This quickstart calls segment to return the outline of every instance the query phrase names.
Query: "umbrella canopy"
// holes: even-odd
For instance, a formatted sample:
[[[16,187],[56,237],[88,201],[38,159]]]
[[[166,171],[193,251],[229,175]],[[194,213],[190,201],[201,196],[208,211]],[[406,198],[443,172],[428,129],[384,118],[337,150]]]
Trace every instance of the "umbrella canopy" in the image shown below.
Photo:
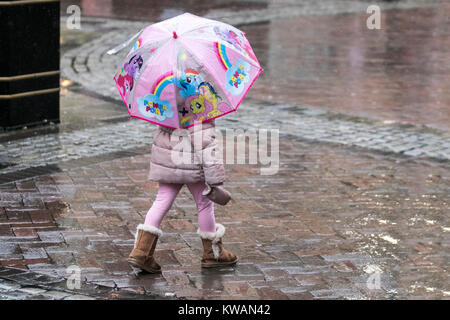
[[[185,13],[179,16],[148,26],[143,30],[114,77],[117,87],[131,117],[138,118],[170,128],[185,128],[219,117],[236,110],[242,100],[262,70],[258,61],[244,33],[231,25]]]

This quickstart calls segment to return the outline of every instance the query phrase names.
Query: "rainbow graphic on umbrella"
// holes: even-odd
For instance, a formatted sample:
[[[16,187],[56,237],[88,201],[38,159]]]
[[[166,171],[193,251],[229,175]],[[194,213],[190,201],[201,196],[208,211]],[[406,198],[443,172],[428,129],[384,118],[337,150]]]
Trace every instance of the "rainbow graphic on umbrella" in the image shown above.
[[[159,79],[156,83],[152,91],[154,95],[158,96],[159,97],[164,89],[166,87],[170,84],[174,82],[174,77],[173,72],[168,72],[159,78]]]
[[[141,119],[170,128],[185,128],[220,117],[235,111],[262,70],[258,61],[249,54],[252,50],[243,32],[227,24],[185,13],[179,16],[148,26],[118,47],[123,48],[129,45],[133,47],[117,69],[114,80],[131,117]],[[119,52],[115,49],[110,51]]]
[[[219,59],[226,70],[232,67],[232,65],[229,60],[226,53],[226,47],[225,45],[218,42],[216,42],[215,45],[218,53]]]

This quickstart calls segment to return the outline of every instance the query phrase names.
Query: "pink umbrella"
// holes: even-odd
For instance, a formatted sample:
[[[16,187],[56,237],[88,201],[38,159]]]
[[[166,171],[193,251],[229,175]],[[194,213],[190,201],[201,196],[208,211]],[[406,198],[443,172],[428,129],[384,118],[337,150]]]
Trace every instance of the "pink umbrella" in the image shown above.
[[[176,17],[146,27],[139,35],[138,39],[114,77],[118,89],[131,117],[142,119],[163,126],[173,128],[186,128],[224,115],[236,110],[246,94],[262,70],[258,61],[244,33],[231,25],[185,13]]]

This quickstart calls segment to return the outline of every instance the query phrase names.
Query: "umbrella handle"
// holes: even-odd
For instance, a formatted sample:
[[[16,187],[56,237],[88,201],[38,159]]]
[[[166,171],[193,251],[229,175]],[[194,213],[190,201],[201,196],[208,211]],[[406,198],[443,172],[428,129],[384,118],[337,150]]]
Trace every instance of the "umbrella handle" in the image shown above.
[[[123,49],[123,48],[127,47],[130,43],[134,41],[134,39],[138,37],[139,35],[143,30],[142,28],[141,30],[134,35],[130,38],[124,42],[113,48],[107,51],[108,56],[109,55],[112,55],[117,53]]]

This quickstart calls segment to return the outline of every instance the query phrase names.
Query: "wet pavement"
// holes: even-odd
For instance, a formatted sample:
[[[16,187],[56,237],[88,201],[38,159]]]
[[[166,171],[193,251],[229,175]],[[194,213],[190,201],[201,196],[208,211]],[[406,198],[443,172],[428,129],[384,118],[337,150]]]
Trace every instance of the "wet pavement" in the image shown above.
[[[291,139],[281,139],[280,144],[280,172],[272,177],[261,176],[256,165],[227,165],[229,180],[226,185],[236,200],[230,205],[216,208],[216,219],[228,228],[224,243],[241,257],[241,262],[234,268],[206,271],[200,268],[201,242],[195,232],[197,225],[195,206],[187,189],[183,189],[162,225],[165,233],[158,245],[156,255],[163,268],[162,276],[137,273],[124,260],[133,246],[135,226],[142,221],[157,191],[157,184],[145,180],[148,170],[149,154],[126,157],[71,169],[22,181],[2,185],[0,218],[1,232],[0,259],[3,266],[25,269],[52,276],[65,277],[68,265],[79,265],[85,282],[133,292],[193,299],[201,298],[310,299],[339,298],[383,299],[448,298],[450,290],[448,279],[448,251],[450,227],[448,217],[450,178],[448,164],[422,163],[409,159],[363,152],[349,148],[312,143]],[[380,286],[376,290],[366,284],[372,272],[379,272]]]
[[[449,131],[450,115],[450,100],[448,51],[450,35],[450,3],[443,1],[430,1],[370,2],[381,7],[381,30],[369,30],[366,26],[367,12],[367,1],[341,1],[288,1],[278,2],[256,1],[255,6],[266,4],[267,8],[244,8],[238,11],[202,9],[207,17],[217,19],[237,25],[245,32],[264,70],[255,86],[249,93],[250,97],[276,104],[283,103],[320,108],[339,113],[371,118],[390,123],[405,123],[424,126]],[[89,35],[91,21],[101,36],[79,48],[63,55],[62,66],[72,66],[64,70],[64,76],[106,96],[117,97],[116,90],[110,79],[125,52],[111,57],[104,54],[107,50],[126,39],[149,22],[114,20],[90,20],[86,16],[84,28]],[[158,21],[157,16],[148,16],[148,21]],[[401,6],[409,8],[404,10],[394,10]],[[117,17],[112,12],[108,17]],[[186,7],[191,7],[188,1]]]
[[[450,42],[450,2],[437,7],[403,10],[388,10],[382,13],[381,30],[369,30],[366,26],[367,14],[348,14],[314,17],[304,17],[273,22],[263,26],[246,26],[242,28],[254,45],[255,52],[265,70],[257,86],[250,93],[251,97],[256,97],[276,103],[282,101],[286,103],[301,104],[324,108],[336,112],[378,119],[386,121],[422,125],[448,131],[450,122],[450,69],[448,61]]]
[[[81,283],[78,287],[74,282],[63,277],[44,275],[37,272],[15,268],[6,268],[0,266],[0,300],[89,300],[104,299],[117,300],[132,299],[147,300],[174,299],[171,297],[162,297],[146,292],[141,292],[138,296],[134,291],[124,290],[119,290],[116,288],[95,284]]]
[[[216,206],[216,220],[228,227],[224,243],[242,258],[237,267],[203,271],[200,266],[201,242],[196,234],[197,220],[194,201],[184,187],[162,225],[163,233],[156,255],[163,268],[162,275],[148,275],[132,268],[124,261],[133,246],[135,227],[142,222],[155,196],[157,185],[147,181],[153,126],[141,121],[130,121],[110,81],[120,55],[109,57],[104,52],[144,25],[141,19],[158,19],[164,15],[175,15],[170,5],[130,21],[109,18],[129,19],[144,2],[135,1],[127,10],[96,10],[95,3],[114,6],[115,1],[83,2],[86,15],[98,16],[95,12],[106,12],[107,18],[84,18],[81,31],[67,30],[62,19],[62,57],[61,124],[0,134],[0,299],[243,299],[448,299],[450,292],[448,277],[450,161],[448,71],[445,63],[449,29],[447,4],[406,1],[382,6],[404,6],[410,9],[386,11],[383,22],[387,28],[377,31],[364,30],[365,2],[358,1],[304,1],[300,6],[294,1],[251,1],[241,11],[204,4],[197,13],[213,16],[238,24],[247,34],[265,70],[236,114],[217,121],[219,129],[276,128],[280,130],[280,169],[275,176],[261,176],[258,165],[227,165],[228,180],[225,187],[233,193],[234,201],[225,207]],[[82,284],[80,290],[69,290],[66,279],[68,266],[80,267]],[[259,25],[244,25],[248,16]],[[425,40],[431,54],[418,44]]]
[[[136,120],[129,121],[129,117],[123,114],[123,106],[117,107],[100,99],[67,90],[62,94],[63,124],[57,127],[57,131],[6,141],[0,145],[0,183],[31,177],[40,170],[69,168],[78,165],[125,154],[134,155],[137,149],[140,153],[147,152],[152,141],[153,131],[157,128],[145,122]],[[289,105],[276,105],[265,103],[248,98],[240,107],[237,114],[230,115],[217,122],[217,128],[225,135],[225,129],[257,130],[262,126],[268,129],[278,129],[283,134],[288,134],[293,137],[315,141],[339,144],[367,149],[383,153],[393,153],[406,156],[437,161],[450,160],[450,139],[445,133],[414,127],[407,127],[396,124],[388,125],[363,118],[337,116],[320,110]],[[273,119],[273,109],[277,109],[277,118]]]
[[[170,18],[188,11],[197,15],[205,15],[212,12],[228,14],[231,12],[244,9],[247,10],[260,10],[268,7],[270,0],[261,0],[241,1],[237,2],[231,1],[212,0],[208,1],[189,0],[181,1],[174,0],[156,1],[149,2],[148,0],[75,0],[61,0],[61,15],[67,15],[67,8],[71,5],[76,5],[80,7],[83,16],[112,18],[129,20],[158,21]]]
[[[347,13],[354,7],[334,7],[340,14],[307,16],[314,10],[307,6],[297,7],[299,18],[279,19],[274,14],[272,22],[241,27],[251,40],[265,70],[248,95],[253,103],[241,106],[242,114],[235,118],[246,127],[254,122],[256,108],[264,111],[265,119],[256,114],[264,126],[280,128],[280,125],[291,122],[292,126],[283,128],[286,132],[318,141],[338,143],[382,151],[444,160],[450,158],[450,145],[446,105],[430,98],[431,108],[423,103],[419,108],[416,104],[427,98],[423,95],[419,98],[413,95],[420,92],[416,88],[409,93],[400,88],[393,96],[389,95],[395,88],[389,82],[396,79],[397,73],[385,73],[388,64],[394,69],[401,69],[402,62],[385,50],[379,58],[368,58],[361,56],[358,64],[349,64],[350,60],[341,58],[349,52],[348,43],[350,38],[345,35],[345,29],[352,30],[346,21],[365,20],[366,14]],[[88,34],[96,28],[98,37],[76,48],[65,51],[62,60],[63,76],[84,86],[86,90],[120,102],[114,85],[110,79],[115,70],[115,66],[123,59],[124,51],[111,57],[105,52],[148,23],[111,20],[90,20],[86,18],[84,24]],[[417,70],[413,70],[402,78],[405,86],[417,86],[415,78],[423,78],[435,83],[446,73],[434,72],[422,74]],[[364,82],[352,78],[352,73],[358,73],[367,80],[367,86],[361,86],[361,92],[381,99],[377,102],[373,100],[360,99],[353,93],[346,94],[342,89],[342,85],[353,90]],[[324,67],[316,61],[326,59],[316,51],[306,52],[306,47],[323,46],[329,42],[335,53]],[[438,7],[402,10],[387,10],[385,15],[398,15],[404,18],[418,11],[437,14],[445,5]],[[423,89],[431,98],[442,92],[440,100],[448,92],[421,85]],[[360,116],[348,121],[325,121],[322,115],[328,112],[330,118],[340,119],[345,115],[349,117]],[[317,37],[311,32],[302,32],[305,23],[313,24],[307,28],[324,35],[328,31],[329,37]],[[292,36],[296,41],[284,37],[284,30],[293,28]],[[442,57],[446,51],[443,45],[433,56]],[[332,74],[340,62],[345,66],[340,73]],[[292,123],[288,110],[299,114]],[[414,38],[415,33],[403,27],[403,32]],[[228,18],[243,23],[242,15]],[[410,98],[414,105],[402,104]],[[449,83],[441,80],[440,85],[444,87]],[[342,23],[343,32],[336,28]],[[320,25],[314,25],[315,21],[324,22]],[[229,127],[231,123],[225,123],[223,127]],[[373,77],[381,79],[372,82]],[[369,46],[367,52],[374,51]],[[299,42],[303,47],[296,48]],[[262,19],[267,17],[255,15]],[[422,41],[418,36],[416,42]],[[322,50],[323,55],[329,51]],[[413,42],[404,44],[410,46]],[[378,42],[373,47],[380,46]],[[363,37],[355,35],[358,39]]]

